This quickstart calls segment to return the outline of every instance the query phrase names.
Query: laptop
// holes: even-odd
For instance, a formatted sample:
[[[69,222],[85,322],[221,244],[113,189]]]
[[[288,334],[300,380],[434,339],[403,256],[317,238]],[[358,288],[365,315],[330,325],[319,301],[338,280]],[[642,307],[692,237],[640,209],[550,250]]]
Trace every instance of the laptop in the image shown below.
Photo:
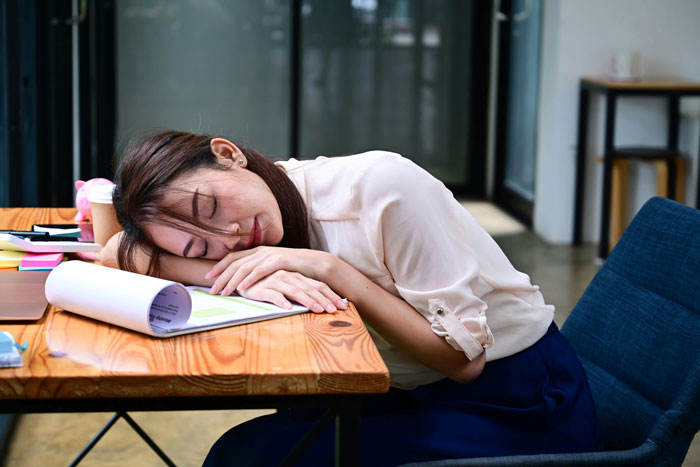
[[[0,270],[0,320],[37,320],[43,317],[48,305],[44,290],[45,281],[50,271],[34,271]]]

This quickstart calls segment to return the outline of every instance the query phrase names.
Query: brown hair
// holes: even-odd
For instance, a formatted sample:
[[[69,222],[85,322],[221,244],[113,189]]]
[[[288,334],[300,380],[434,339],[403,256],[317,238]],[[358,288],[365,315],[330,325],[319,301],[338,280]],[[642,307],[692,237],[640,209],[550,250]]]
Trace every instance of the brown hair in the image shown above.
[[[228,170],[211,151],[210,143],[214,136],[168,130],[131,142],[124,153],[116,172],[113,200],[116,213],[124,232],[118,247],[118,263],[120,268],[131,271],[136,270],[134,257],[138,249],[152,252],[147,273],[158,275],[162,251],[146,232],[145,227],[150,224],[169,224],[181,230],[183,224],[206,230],[217,230],[163,203],[165,194],[178,188],[172,186],[172,182],[182,175],[201,168]],[[288,176],[271,160],[249,147],[235,143],[247,159],[247,169],[260,176],[270,188],[281,210],[284,233],[279,246],[309,248],[309,231],[306,207],[300,194]]]

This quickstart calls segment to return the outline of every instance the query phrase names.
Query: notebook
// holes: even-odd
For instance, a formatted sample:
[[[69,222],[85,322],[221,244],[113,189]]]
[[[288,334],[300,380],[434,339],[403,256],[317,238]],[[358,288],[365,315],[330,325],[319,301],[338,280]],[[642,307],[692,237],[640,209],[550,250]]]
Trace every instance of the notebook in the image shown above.
[[[0,320],[38,320],[44,315],[48,303],[44,290],[45,281],[50,271],[32,271],[0,270]]]

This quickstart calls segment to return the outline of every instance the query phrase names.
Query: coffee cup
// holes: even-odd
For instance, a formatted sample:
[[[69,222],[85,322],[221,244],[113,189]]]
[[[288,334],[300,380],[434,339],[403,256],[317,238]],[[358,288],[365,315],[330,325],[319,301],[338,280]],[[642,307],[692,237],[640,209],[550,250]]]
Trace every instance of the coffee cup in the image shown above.
[[[117,219],[112,200],[112,194],[114,185],[98,185],[92,189],[88,197],[90,203],[94,237],[96,243],[105,246],[107,242],[111,237],[122,229]]]

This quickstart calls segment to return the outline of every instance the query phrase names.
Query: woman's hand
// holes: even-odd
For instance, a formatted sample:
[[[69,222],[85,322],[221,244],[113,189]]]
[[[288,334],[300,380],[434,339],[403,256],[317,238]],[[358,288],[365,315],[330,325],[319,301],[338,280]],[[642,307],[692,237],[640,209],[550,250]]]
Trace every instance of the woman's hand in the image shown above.
[[[269,302],[286,309],[292,308],[289,299],[297,302],[317,313],[337,311],[338,306],[342,304],[342,308],[345,308],[345,304],[325,283],[308,278],[297,272],[279,270],[260,280],[244,290],[239,291],[240,295],[247,298]]]
[[[284,307],[289,307],[287,300],[295,300],[315,312],[332,311],[346,308],[345,302],[322,280],[324,271],[328,269],[333,257],[328,253],[314,250],[273,247],[258,247],[230,253],[216,264],[204,278],[211,279],[217,277],[210,292],[228,295],[237,290],[241,295],[271,302]]]

